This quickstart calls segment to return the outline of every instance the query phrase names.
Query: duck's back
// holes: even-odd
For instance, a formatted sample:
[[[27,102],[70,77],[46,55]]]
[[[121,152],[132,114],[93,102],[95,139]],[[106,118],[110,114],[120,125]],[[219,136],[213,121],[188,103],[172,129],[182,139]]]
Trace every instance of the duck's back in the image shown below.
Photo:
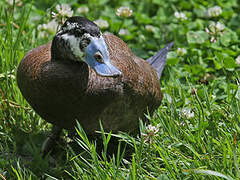
[[[73,129],[77,119],[88,134],[93,134],[95,130],[99,130],[99,120],[101,120],[104,128],[108,131],[112,130],[113,132],[122,131],[135,131],[138,127],[139,118],[144,118],[144,113],[151,112],[160,105],[161,97],[160,85],[155,70],[145,61],[135,56],[123,41],[113,35],[106,35],[104,38],[107,45],[111,63],[122,72],[122,76],[114,77],[104,77],[97,75],[93,69],[83,62],[76,62],[51,60],[51,42],[45,45],[31,51],[23,58],[18,68],[17,79],[19,87],[23,95],[29,103],[40,116],[49,122],[61,127],[68,129]]]

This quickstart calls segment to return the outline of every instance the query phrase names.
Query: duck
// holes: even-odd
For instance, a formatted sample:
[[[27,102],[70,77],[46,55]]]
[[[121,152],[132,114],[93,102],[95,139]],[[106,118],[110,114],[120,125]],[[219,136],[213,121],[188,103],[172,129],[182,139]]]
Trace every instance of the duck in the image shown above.
[[[166,62],[166,56],[168,52],[173,45],[173,42],[168,44],[153,56],[146,60],[144,60],[139,57],[135,56],[131,50],[123,40],[112,34],[102,34],[99,27],[93,22],[85,17],[74,16],[67,19],[51,41],[27,52],[19,64],[17,70],[17,84],[23,96],[34,110],[40,117],[53,125],[51,135],[46,142],[50,144],[56,140],[60,135],[62,129],[73,130],[76,126],[78,121],[88,136],[95,135],[96,131],[100,130],[100,121],[105,131],[110,132],[117,133],[121,131],[134,134],[138,133],[139,123],[139,119],[145,120],[147,112],[151,115],[160,106],[162,99],[162,94],[159,81]]]

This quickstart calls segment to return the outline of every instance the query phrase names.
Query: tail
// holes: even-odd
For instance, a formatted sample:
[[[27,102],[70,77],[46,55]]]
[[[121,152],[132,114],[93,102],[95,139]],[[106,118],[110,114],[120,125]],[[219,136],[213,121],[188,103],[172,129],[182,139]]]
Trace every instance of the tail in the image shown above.
[[[160,79],[162,72],[165,66],[166,61],[166,57],[168,52],[173,45],[174,43],[172,42],[168,44],[153,56],[148,59],[147,60],[147,61],[156,71],[158,75],[158,79]]]

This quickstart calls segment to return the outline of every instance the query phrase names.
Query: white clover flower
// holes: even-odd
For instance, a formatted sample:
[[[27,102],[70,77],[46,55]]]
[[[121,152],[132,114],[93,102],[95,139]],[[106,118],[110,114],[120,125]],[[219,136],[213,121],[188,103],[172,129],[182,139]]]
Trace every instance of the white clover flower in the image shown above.
[[[235,59],[236,64],[240,66],[240,55],[236,58],[236,61]]]
[[[58,29],[59,25],[56,21],[57,20],[52,19],[54,20],[52,20],[46,24],[43,25],[45,26],[43,26],[45,30],[46,30],[51,33],[56,33]]]
[[[144,142],[150,143],[151,144],[153,140],[153,137],[158,136],[159,128],[159,123],[157,126],[149,125],[146,127],[145,131],[146,132],[141,134],[144,138]]]
[[[129,35],[131,33],[126,29],[121,29],[123,28],[120,29],[118,34],[122,36]]]
[[[130,17],[131,16],[133,11],[128,7],[127,7],[121,6],[123,7],[118,8],[116,12],[116,15],[120,17]]]
[[[149,124],[146,128],[146,132],[152,134],[156,135],[158,133],[159,129],[158,125],[156,126],[154,126],[150,124],[150,126]]]
[[[225,25],[219,22],[211,22],[209,26],[209,28],[210,32],[214,34],[218,34],[224,30],[225,29]]]
[[[182,12],[180,12],[176,11],[174,14],[176,18],[181,20],[182,21],[186,20],[187,19],[186,15]]]
[[[55,34],[57,32],[59,25],[54,18],[53,21],[52,19],[49,23],[40,25],[39,24],[37,28],[40,34],[40,37],[44,38],[45,37],[46,37],[50,34]]]
[[[217,31],[223,31],[225,29],[225,25],[219,22],[218,23],[217,21],[216,26]]]
[[[182,56],[186,54],[187,52],[188,51],[184,48],[178,48],[177,51],[178,56]]]
[[[96,20],[93,22],[98,25],[101,29],[106,29],[110,26],[109,25],[108,21],[100,19]]]
[[[211,35],[210,38],[210,42],[216,42],[216,36],[220,35],[220,36],[224,33],[225,27],[225,25],[219,22],[211,22],[208,28],[205,29],[206,32],[210,35]]]
[[[155,27],[151,25],[146,25],[145,28],[148,32],[152,32],[152,33],[156,32],[156,27]]]
[[[180,113],[180,116],[185,117],[188,119],[192,118],[193,116],[194,118],[194,112],[189,108],[183,108]]]
[[[221,13],[222,15],[222,8],[219,6],[215,6],[210,8],[207,10],[207,15],[210,17],[218,17]]]
[[[71,8],[68,4],[59,4],[61,5],[57,5],[56,8],[58,14],[63,17],[71,17],[73,14],[73,12]]]
[[[67,18],[72,16],[73,14],[73,12],[71,8],[68,4],[59,4],[61,5],[57,5],[56,8],[57,12],[55,13],[56,12],[52,12],[52,16],[59,24],[63,24],[66,19]]]
[[[76,11],[77,13],[82,14],[87,14],[89,12],[89,8],[86,6],[83,6],[79,7]]]

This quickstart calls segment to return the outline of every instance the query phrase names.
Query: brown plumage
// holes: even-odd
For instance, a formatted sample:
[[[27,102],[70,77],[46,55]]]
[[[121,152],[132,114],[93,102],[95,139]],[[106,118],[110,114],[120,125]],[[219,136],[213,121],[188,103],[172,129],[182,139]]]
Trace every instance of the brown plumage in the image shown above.
[[[82,61],[70,61],[51,59],[52,54],[61,52],[51,52],[52,42],[36,48],[27,53],[19,65],[17,73],[17,79],[18,85],[23,95],[35,111],[45,120],[61,128],[69,129],[73,129],[76,124],[76,120],[78,120],[87,134],[94,134],[96,130],[100,130],[99,121],[100,119],[103,126],[106,131],[111,131],[116,132],[120,131],[129,132],[137,132],[138,126],[139,118],[145,119],[145,113],[150,112],[150,115],[160,104],[162,98],[159,81],[156,70],[146,61],[134,55],[125,43],[120,39],[113,35],[103,35],[108,51],[110,60],[113,65],[123,73],[119,76],[107,77],[99,75],[88,65]]]

